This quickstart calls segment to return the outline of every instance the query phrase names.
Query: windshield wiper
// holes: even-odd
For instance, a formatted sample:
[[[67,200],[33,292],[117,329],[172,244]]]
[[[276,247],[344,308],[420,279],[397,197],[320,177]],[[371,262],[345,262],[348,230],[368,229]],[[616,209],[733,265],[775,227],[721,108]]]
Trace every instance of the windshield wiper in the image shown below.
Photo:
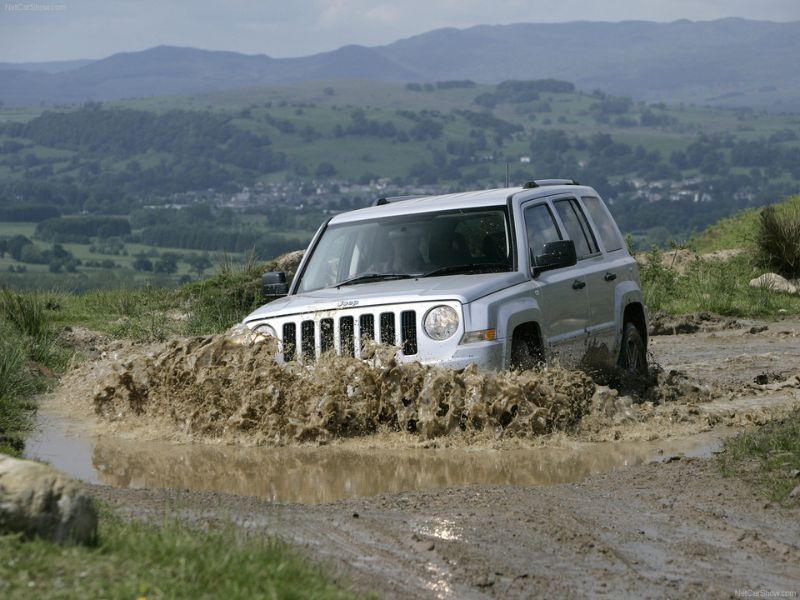
[[[470,264],[464,264],[447,266],[436,269],[422,275],[422,277],[428,277],[452,274],[475,272],[476,273],[484,273],[508,270],[509,265],[502,263],[474,263]]]
[[[338,287],[346,285],[350,285],[370,281],[388,280],[407,279],[415,276],[405,273],[375,273],[367,273],[361,274],[333,285],[332,287]]]

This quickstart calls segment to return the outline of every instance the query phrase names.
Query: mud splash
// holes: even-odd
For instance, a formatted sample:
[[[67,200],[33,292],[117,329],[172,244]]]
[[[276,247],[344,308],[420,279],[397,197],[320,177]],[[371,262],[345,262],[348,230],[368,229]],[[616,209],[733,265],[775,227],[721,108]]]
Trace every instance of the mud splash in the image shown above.
[[[471,367],[461,372],[417,364],[397,364],[393,349],[377,348],[368,361],[329,355],[312,364],[274,362],[275,345],[264,337],[219,335],[175,340],[153,351],[130,355],[101,376],[93,397],[95,411],[102,419],[112,422],[140,419],[152,426],[155,421],[195,438],[222,439],[261,445],[282,445],[306,442],[325,443],[335,439],[370,435],[380,431],[406,431],[426,440],[447,436],[470,438],[527,438],[556,431],[570,430],[590,410],[596,387],[584,373],[554,368],[533,372],[483,372]]]

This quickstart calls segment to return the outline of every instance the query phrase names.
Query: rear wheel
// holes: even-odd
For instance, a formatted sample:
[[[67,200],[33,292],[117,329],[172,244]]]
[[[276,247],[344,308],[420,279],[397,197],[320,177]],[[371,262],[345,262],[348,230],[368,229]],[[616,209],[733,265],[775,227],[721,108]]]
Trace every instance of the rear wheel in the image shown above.
[[[629,322],[624,326],[621,346],[617,364],[622,373],[623,381],[623,387],[640,391],[647,387],[649,376],[649,370],[645,343],[638,329],[634,324]]]

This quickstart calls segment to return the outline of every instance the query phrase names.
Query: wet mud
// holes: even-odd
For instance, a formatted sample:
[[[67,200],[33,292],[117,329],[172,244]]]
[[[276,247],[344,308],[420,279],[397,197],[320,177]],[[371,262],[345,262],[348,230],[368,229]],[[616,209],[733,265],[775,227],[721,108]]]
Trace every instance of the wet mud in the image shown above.
[[[451,435],[467,439],[524,438],[573,428],[591,407],[595,386],[584,373],[555,368],[526,372],[481,372],[472,366],[460,372],[417,364],[397,364],[393,349],[378,348],[368,361],[330,355],[310,364],[276,362],[274,344],[266,337],[220,335],[174,340],[161,347],[137,353],[110,364],[106,373],[100,375],[92,398],[97,416],[110,423],[145,421],[151,429],[155,423],[189,436],[266,445],[298,443],[324,443],[337,439],[371,435],[383,431],[410,432],[424,441]]]
[[[650,318],[649,336],[675,335],[715,331],[730,329],[739,329],[744,326],[735,319],[713,315],[707,312],[693,313],[676,316],[662,312],[658,312]]]

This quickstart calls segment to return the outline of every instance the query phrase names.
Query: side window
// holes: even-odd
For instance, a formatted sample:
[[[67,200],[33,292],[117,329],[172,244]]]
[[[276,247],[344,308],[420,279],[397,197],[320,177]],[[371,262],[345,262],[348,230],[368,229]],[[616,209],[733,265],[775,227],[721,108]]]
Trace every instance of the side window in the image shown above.
[[[570,239],[574,241],[576,249],[577,258],[581,259],[592,255],[598,253],[598,249],[593,234],[590,229],[583,213],[574,200],[569,199],[554,201],[554,206],[560,217]]]
[[[623,243],[610,217],[604,208],[600,199],[596,197],[581,197],[586,210],[597,228],[597,232],[607,252],[618,250],[623,247]]]
[[[562,240],[562,238],[554,219],[549,209],[546,204],[540,204],[526,209],[524,213],[527,233],[528,244],[534,255],[543,254],[542,250],[545,243]]]

